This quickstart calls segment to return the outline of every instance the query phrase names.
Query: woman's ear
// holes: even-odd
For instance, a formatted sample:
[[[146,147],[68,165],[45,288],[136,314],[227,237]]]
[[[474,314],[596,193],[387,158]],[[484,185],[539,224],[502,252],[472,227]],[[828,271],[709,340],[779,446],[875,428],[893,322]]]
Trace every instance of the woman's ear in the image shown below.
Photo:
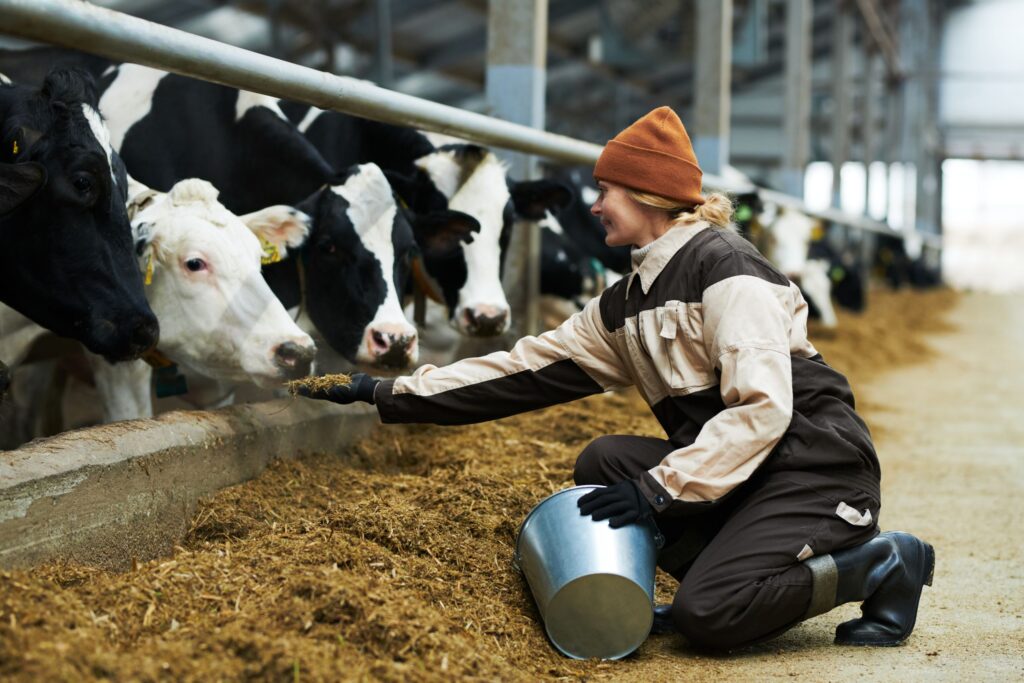
[[[283,258],[288,250],[296,248],[305,243],[311,229],[312,217],[293,207],[285,205],[276,205],[239,217],[254,232],[264,246],[264,262],[269,263]]]

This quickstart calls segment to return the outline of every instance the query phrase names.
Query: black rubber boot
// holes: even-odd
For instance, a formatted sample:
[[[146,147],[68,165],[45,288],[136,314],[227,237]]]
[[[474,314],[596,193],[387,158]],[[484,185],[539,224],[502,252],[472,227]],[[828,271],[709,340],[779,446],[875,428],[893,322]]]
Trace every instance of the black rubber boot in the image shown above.
[[[844,645],[867,646],[896,646],[905,641],[914,628],[921,593],[924,585],[932,585],[935,557],[932,546],[905,532],[885,532],[864,544],[828,555],[812,558],[807,561],[814,577],[814,593],[808,617],[848,602],[863,600],[861,617],[837,626],[835,642]]]
[[[671,616],[672,604],[663,604],[654,606],[654,618],[652,627],[650,633],[655,635],[673,633],[678,632]]]

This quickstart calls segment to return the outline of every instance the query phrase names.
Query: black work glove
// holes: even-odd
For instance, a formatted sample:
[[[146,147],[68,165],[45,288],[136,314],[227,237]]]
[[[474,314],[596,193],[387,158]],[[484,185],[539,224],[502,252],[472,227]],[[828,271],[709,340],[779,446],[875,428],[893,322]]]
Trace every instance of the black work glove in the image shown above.
[[[332,401],[341,404],[349,404],[358,401],[374,404],[374,392],[381,380],[363,373],[352,373],[351,378],[351,383],[347,385],[336,385],[326,389],[312,390],[307,385],[301,385],[297,388],[296,394],[310,398]]]
[[[581,497],[577,502],[582,515],[591,515],[595,521],[609,519],[609,527],[619,528],[653,515],[653,509],[640,490],[635,480],[624,480],[612,485],[597,489]]]

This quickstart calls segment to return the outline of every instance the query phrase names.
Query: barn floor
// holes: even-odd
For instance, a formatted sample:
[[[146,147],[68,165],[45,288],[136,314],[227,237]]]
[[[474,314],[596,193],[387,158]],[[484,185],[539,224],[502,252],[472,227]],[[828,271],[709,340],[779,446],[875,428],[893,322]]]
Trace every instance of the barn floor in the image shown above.
[[[857,612],[851,605],[799,626],[773,642],[725,656],[700,655],[675,636],[654,636],[633,656],[621,662],[577,662],[562,658],[548,645],[526,586],[509,565],[517,526],[533,503],[568,484],[575,455],[595,435],[611,432],[659,433],[636,394],[608,395],[480,426],[385,428],[355,448],[355,462],[344,463],[330,453],[277,464],[257,480],[224,491],[204,504],[174,557],[144,563],[122,575],[67,563],[0,575],[0,677],[12,680],[322,680],[355,679],[393,680],[586,678],[646,681],[703,679],[920,680],[1011,680],[1024,678],[1024,424],[1018,415],[1024,403],[1024,306],[1019,298],[941,292],[874,293],[870,317],[844,316],[836,338],[814,337],[827,360],[849,374],[876,438],[884,470],[883,528],[912,530],[935,544],[939,556],[934,587],[923,597],[917,630],[906,646],[890,649],[850,649],[831,646],[832,627]],[[659,577],[661,598],[670,596],[669,580]]]

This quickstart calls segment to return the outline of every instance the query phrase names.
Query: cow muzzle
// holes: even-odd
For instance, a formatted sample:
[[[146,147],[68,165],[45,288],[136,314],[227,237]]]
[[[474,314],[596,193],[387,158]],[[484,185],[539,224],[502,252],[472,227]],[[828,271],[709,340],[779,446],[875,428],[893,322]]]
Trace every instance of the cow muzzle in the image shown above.
[[[293,341],[288,341],[279,345],[274,349],[273,358],[274,365],[278,368],[283,377],[290,379],[304,377],[309,375],[316,352],[315,345],[302,345]]]
[[[509,327],[509,309],[491,305],[477,305],[464,308],[460,317],[459,326],[463,333],[476,337],[491,337],[500,335]]]
[[[410,326],[382,324],[371,327],[367,330],[365,341],[365,347],[373,364],[379,366],[400,369],[408,367],[415,362],[418,357],[418,336],[416,330]]]
[[[101,355],[112,363],[137,359],[150,349],[155,347],[159,340],[159,325],[156,317],[151,314],[143,314],[134,316],[120,324],[108,319],[95,320],[90,324],[92,343],[86,344],[90,351]]]

